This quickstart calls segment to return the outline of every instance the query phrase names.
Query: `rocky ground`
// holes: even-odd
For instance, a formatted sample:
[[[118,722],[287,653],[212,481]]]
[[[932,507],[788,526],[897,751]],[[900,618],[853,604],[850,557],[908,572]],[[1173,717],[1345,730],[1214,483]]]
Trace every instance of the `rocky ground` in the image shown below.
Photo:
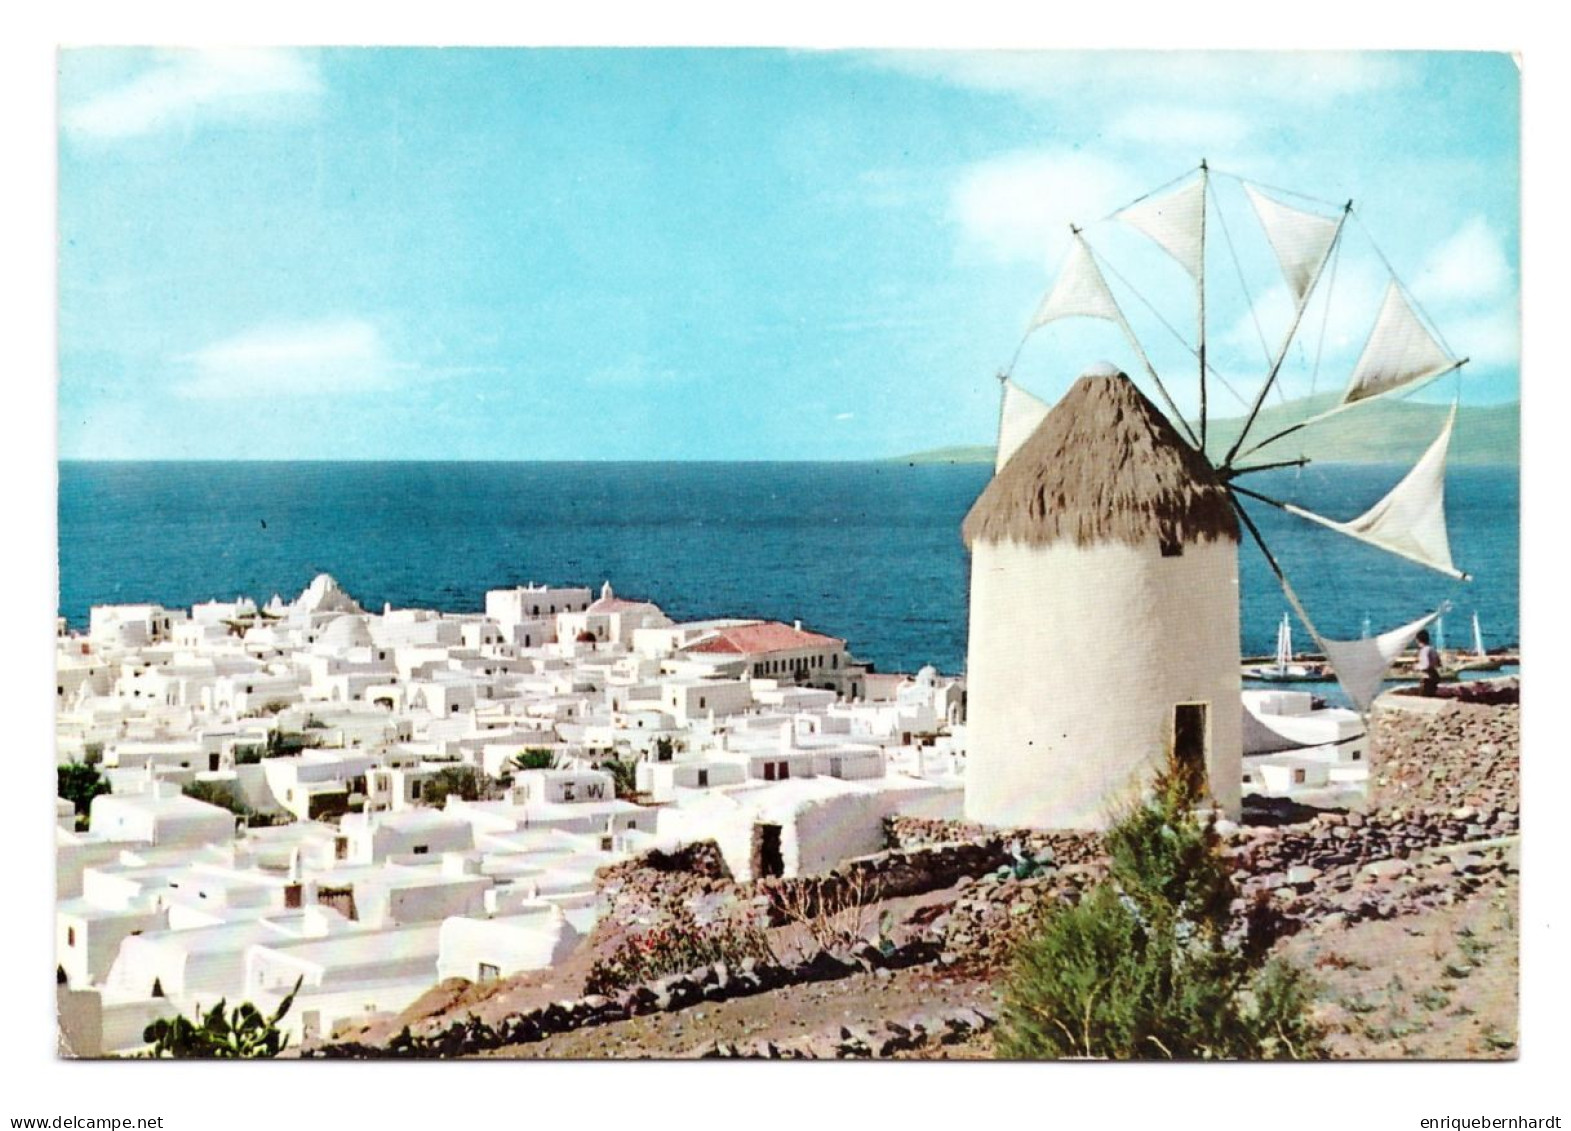
[[[615,869],[604,884],[613,909],[589,946],[564,967],[480,986],[445,982],[401,1015],[364,1025],[320,1053],[344,1055],[461,1055],[519,1057],[987,1057],[1009,950],[1047,908],[1072,899],[1103,875],[1094,836],[1033,834],[1016,839],[942,822],[903,822],[892,828],[893,850],[826,881],[734,884],[705,853]],[[1379,712],[1370,744],[1371,786],[1361,809],[1323,812],[1279,805],[1251,807],[1242,826],[1222,830],[1239,889],[1238,915],[1255,899],[1269,902],[1285,923],[1284,953],[1313,971],[1331,1055],[1347,1058],[1499,1058],[1517,1055],[1518,707],[1431,702]],[[766,924],[770,947],[780,960],[743,971],[718,966],[607,998],[581,996],[592,963],[655,919],[671,899],[681,901],[704,923],[742,916]],[[830,915],[846,935],[881,940],[841,964],[813,955],[816,934],[804,921],[804,909]]]

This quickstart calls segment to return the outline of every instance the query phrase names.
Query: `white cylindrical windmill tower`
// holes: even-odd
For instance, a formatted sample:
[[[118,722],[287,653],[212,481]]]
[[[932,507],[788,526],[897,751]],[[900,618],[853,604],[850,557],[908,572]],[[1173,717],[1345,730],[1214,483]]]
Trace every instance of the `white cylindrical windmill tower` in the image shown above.
[[[1241,782],[1241,721],[1237,520],[1228,494],[1208,462],[1122,372],[1098,365],[1078,380],[1000,469],[965,519],[963,534],[972,555],[967,680],[968,749],[965,794],[966,819],[997,826],[1076,829],[1104,828],[1143,791],[1168,758],[1204,763],[1211,796],[1225,815],[1238,816]]]

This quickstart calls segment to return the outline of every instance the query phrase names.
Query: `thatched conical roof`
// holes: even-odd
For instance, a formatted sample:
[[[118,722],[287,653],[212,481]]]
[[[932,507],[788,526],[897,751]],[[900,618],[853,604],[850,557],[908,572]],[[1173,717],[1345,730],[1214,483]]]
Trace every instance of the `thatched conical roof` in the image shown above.
[[[1109,541],[1137,545],[1153,542],[1191,543],[1225,538],[1237,542],[1240,530],[1228,494],[1204,456],[1184,441],[1169,421],[1126,376],[1109,366],[1092,369],[1074,384],[984,490],[963,523],[963,537],[968,547],[979,541],[1043,546],[1069,539],[1081,547]]]

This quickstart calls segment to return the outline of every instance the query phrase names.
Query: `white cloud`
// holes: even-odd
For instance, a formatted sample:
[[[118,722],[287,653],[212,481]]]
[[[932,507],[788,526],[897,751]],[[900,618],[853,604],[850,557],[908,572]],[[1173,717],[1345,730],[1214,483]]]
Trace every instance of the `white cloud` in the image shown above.
[[[997,261],[1057,262],[1068,242],[1070,222],[1085,225],[1100,218],[1140,192],[1120,165],[1077,150],[1015,152],[968,167],[956,185],[952,201],[953,216],[961,230],[963,247]]]
[[[1344,261],[1338,264],[1334,288],[1323,283],[1308,306],[1296,338],[1305,354],[1311,358],[1317,349],[1323,349],[1323,363],[1339,358],[1348,361],[1364,346],[1384,296],[1388,276],[1369,264]],[[1279,280],[1255,295],[1251,310],[1246,310],[1220,338],[1223,344],[1241,349],[1251,360],[1261,356],[1261,333],[1271,351],[1277,350],[1292,320],[1295,305],[1285,284]]]
[[[1414,280],[1413,287],[1423,300],[1439,302],[1457,301],[1462,302],[1498,298],[1511,289],[1512,272],[1500,237],[1484,217],[1476,216],[1464,223],[1461,228],[1435,249]]]
[[[172,127],[187,127],[202,119],[232,120],[282,118],[313,104],[324,88],[314,57],[293,49],[241,49],[207,50],[182,49],[161,53],[155,64],[135,77],[62,112],[65,130],[80,136],[108,139],[142,136]]]
[[[1483,369],[1515,367],[1520,361],[1520,329],[1516,309],[1510,306],[1503,306],[1452,320],[1444,329],[1448,342],[1460,354],[1470,359],[1468,374]]]
[[[1125,110],[1108,125],[1106,133],[1113,140],[1143,146],[1173,146],[1203,152],[1236,145],[1249,134],[1250,126],[1243,116],[1229,111],[1157,104],[1147,104]]]
[[[870,64],[962,87],[1011,95],[1031,102],[1083,101],[1096,93],[1136,96],[1148,100],[1177,97],[1188,103],[1251,104],[1262,99],[1298,105],[1318,105],[1337,98],[1365,94],[1402,83],[1410,66],[1397,55],[1370,52],[1112,51],[1018,52],[901,51],[869,54]]]
[[[176,359],[190,366],[191,376],[175,388],[181,396],[203,399],[282,397],[309,397],[375,390],[392,386],[397,371],[413,368],[391,359],[375,326],[354,318],[313,323],[256,327]]]

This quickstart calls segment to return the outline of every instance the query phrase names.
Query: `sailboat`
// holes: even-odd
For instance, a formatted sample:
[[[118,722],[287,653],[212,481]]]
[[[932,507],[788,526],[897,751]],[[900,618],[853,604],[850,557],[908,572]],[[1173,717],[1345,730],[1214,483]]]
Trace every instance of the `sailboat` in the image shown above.
[[[1473,644],[1472,653],[1459,661],[1456,665],[1456,671],[1490,671],[1499,670],[1503,665],[1503,659],[1490,656],[1484,645],[1479,618],[1475,609],[1472,618],[1472,628]]]
[[[1275,656],[1271,664],[1244,668],[1244,676],[1249,679],[1271,682],[1299,682],[1318,681],[1326,678],[1322,665],[1294,662],[1290,614],[1284,613],[1278,628]]]
[[[1159,397],[1173,425],[1225,488],[1241,525],[1256,543],[1294,612],[1326,657],[1326,665],[1358,712],[1366,720],[1393,664],[1450,606],[1422,606],[1410,622],[1355,639],[1338,639],[1322,631],[1306,609],[1244,503],[1266,505],[1462,583],[1472,579],[1452,561],[1445,514],[1445,468],[1460,396],[1455,394],[1443,425],[1415,466],[1381,498],[1360,515],[1339,520],[1242,484],[1241,479],[1267,470],[1306,466],[1309,458],[1277,456],[1264,450],[1343,413],[1355,414],[1376,401],[1400,398],[1462,369],[1469,359],[1454,353],[1348,202],[1338,204],[1219,170],[1204,162],[1111,213],[1095,226],[1072,226],[1069,252],[1060,272],[1030,320],[1010,363],[998,375],[1002,389],[995,474],[1003,470],[1051,408],[1015,381],[1012,373],[1030,336],[1064,319],[1096,319],[1116,327],[1138,366],[1130,371]],[[1221,243],[1231,256],[1251,312],[1254,307],[1215,182],[1231,181],[1230,193],[1258,222],[1292,311],[1286,333],[1271,345],[1257,322],[1262,349],[1262,377],[1252,396],[1239,392],[1207,355],[1208,247]],[[1269,393],[1279,386],[1291,347],[1313,344],[1317,374],[1340,257],[1355,226],[1386,269],[1378,309],[1370,312],[1367,335],[1335,404],[1257,439],[1254,432]],[[1182,268],[1194,286],[1196,320],[1192,338],[1171,324],[1094,243],[1107,223],[1126,225],[1142,234]],[[1194,421],[1182,414],[1108,282],[1108,272],[1139,300],[1197,362],[1198,414]],[[1247,410],[1231,443],[1208,433],[1211,394],[1226,390]],[[1280,636],[1277,663],[1256,669],[1255,679],[1296,679],[1288,627]],[[1325,295],[1318,332],[1308,317],[1318,295]],[[1208,238],[1219,228],[1222,241]]]

